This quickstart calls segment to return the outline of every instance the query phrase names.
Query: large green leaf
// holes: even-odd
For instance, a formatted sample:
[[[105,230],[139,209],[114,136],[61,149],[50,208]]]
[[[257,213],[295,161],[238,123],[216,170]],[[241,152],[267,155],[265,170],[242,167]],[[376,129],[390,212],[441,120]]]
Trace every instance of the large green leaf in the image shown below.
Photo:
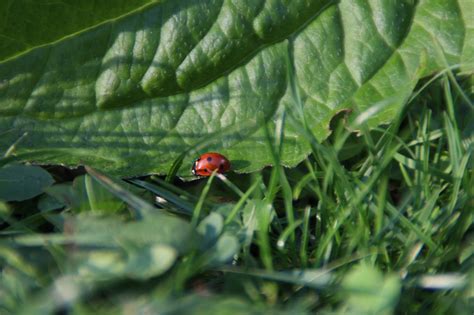
[[[294,1],[278,0],[203,1],[181,0],[156,4],[49,45],[43,46],[0,64],[0,150],[5,150],[26,132],[27,134],[17,146],[16,153],[34,154],[34,161],[72,165],[87,163],[119,175],[131,175],[166,172],[176,157],[190,149],[218,150],[232,159],[235,170],[243,172],[255,170],[272,163],[264,129],[266,123],[272,131],[274,117],[284,109],[293,115],[302,109],[307,124],[319,141],[328,136],[330,119],[344,108],[358,112],[388,99],[369,121],[371,125],[389,122],[398,108],[412,91],[419,78],[452,66],[470,70],[474,61],[474,2],[467,0],[391,0]],[[282,160],[285,165],[295,165],[308,154],[309,148],[296,124],[286,124]],[[187,175],[194,153],[186,156],[180,175]],[[295,102],[290,88],[292,82],[296,83],[301,102]]]
[[[6,0],[0,2],[0,60],[40,45],[45,44],[111,19],[116,18],[144,5],[156,1],[152,0],[110,0],[106,1],[74,0],[53,1],[49,0]]]

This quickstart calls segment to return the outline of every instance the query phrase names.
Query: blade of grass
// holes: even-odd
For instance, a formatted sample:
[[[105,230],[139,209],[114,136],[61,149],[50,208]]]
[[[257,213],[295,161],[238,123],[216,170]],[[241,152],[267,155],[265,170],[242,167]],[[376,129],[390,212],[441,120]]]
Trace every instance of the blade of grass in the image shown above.
[[[5,158],[11,156],[14,152],[16,148],[21,142],[26,136],[27,138],[28,132],[25,132],[8,148],[4,155]]]
[[[165,180],[167,183],[171,183],[178,171],[182,165],[184,159],[188,153],[188,151],[186,151],[184,152],[176,158],[166,176]]]
[[[216,174],[216,177],[220,180],[227,186],[237,195],[241,198],[244,194],[239,188],[228,179],[225,175],[221,174]]]
[[[226,219],[224,224],[226,225],[232,222],[240,209],[241,209],[244,204],[248,200],[250,196],[258,186],[260,183],[259,181],[255,181],[249,189],[241,196],[239,200],[232,209]]]
[[[179,212],[190,216],[192,215],[195,205],[188,201],[183,199],[171,192],[164,188],[155,185],[148,182],[137,179],[130,179],[126,181],[131,183],[147,190],[163,198],[174,205],[179,209]]]
[[[270,204],[265,205],[267,206],[257,209],[256,215],[258,218],[258,226],[257,233],[258,243],[260,251],[260,258],[263,264],[266,269],[272,271],[273,269],[273,259],[270,242],[269,233],[270,220],[272,211],[272,208]]]
[[[423,172],[423,163],[417,160],[414,160],[407,157],[399,153],[395,153],[394,158],[395,160],[404,166],[410,169],[419,171]],[[447,181],[452,182],[453,178],[449,175],[449,170],[446,170],[442,171],[435,168],[436,167],[429,166],[428,168],[428,172],[432,173],[434,175]]]
[[[160,211],[160,210],[141,198],[135,195],[129,191],[124,188],[119,184],[104,174],[88,166],[85,166],[87,173],[104,186],[107,190],[130,206],[135,211],[134,213],[137,219],[140,220],[150,214],[155,213]]]
[[[304,221],[300,219],[292,223],[293,224],[288,224],[284,230],[280,235],[277,241],[277,245],[278,249],[283,250],[285,247],[287,239],[292,235],[294,235],[295,230],[302,224],[304,223]]]
[[[204,201],[209,191],[213,181],[217,173],[217,170],[214,170],[212,174],[208,179],[207,182],[202,191],[199,199],[198,202],[195,207],[192,214],[191,225],[194,227],[196,227],[198,223],[201,213],[203,207]]]
[[[160,186],[164,189],[178,196],[182,196],[186,198],[192,202],[197,202],[198,198],[185,190],[180,188],[179,186],[176,186],[170,183],[165,180],[163,180],[157,176],[152,176],[151,175],[150,180]]]
[[[309,229],[309,224],[311,213],[311,207],[307,206],[304,211],[303,228],[303,234],[301,240],[300,253],[300,257],[301,263],[303,267],[307,267],[308,265],[308,257],[307,253],[308,249],[308,242],[310,230]]]
[[[423,232],[418,226],[413,223],[408,219],[398,210],[390,203],[388,201],[386,204],[386,208],[391,215],[398,219],[399,219],[403,226],[416,234],[420,240],[422,240],[431,250],[436,251],[439,249],[439,245],[434,242],[431,238],[424,233]]]

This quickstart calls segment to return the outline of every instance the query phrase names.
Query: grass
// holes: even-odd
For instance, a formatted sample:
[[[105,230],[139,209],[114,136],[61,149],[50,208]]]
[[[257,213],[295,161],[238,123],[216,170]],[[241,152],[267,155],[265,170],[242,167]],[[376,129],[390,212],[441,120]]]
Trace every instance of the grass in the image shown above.
[[[343,119],[335,119],[331,137],[320,144],[301,121],[301,113],[286,112],[279,116],[275,125],[275,139],[266,131],[275,166],[280,164],[283,124],[296,124],[313,151],[297,168],[272,167],[249,175],[219,175],[189,183],[170,178],[152,177],[116,181],[97,170],[86,168],[87,175],[83,181],[77,179],[81,172],[68,177],[60,168],[48,168],[51,174],[65,183],[32,200],[0,204],[0,313],[115,314],[119,313],[208,314],[288,313],[363,314],[471,314],[474,307],[474,193],[472,116],[474,108],[469,99],[468,80],[457,82],[449,72],[436,80],[420,86],[390,125],[370,129],[366,124],[368,117],[361,115],[357,120],[360,137],[349,132]],[[11,149],[6,163],[12,161]],[[294,87],[295,103],[299,99]],[[69,184],[75,178],[75,186]]]

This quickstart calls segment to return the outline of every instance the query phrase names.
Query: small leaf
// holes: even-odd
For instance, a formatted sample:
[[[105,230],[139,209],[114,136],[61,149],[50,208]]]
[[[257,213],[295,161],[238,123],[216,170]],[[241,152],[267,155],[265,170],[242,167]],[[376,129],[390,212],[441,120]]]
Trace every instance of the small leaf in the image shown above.
[[[161,245],[152,245],[141,248],[137,248],[132,251],[128,251],[128,259],[124,271],[130,278],[141,279],[143,280],[149,278],[160,275],[167,271],[174,263],[178,254],[172,247]]]
[[[224,224],[223,218],[220,214],[213,212],[208,216],[201,221],[197,228],[197,232],[202,236],[201,247],[203,250],[208,248],[214,244],[222,231]]]
[[[247,230],[247,233],[253,234],[254,231],[258,231],[262,225],[262,220],[266,222],[271,223],[273,219],[272,205],[271,205],[264,201],[255,200],[251,200],[251,201],[247,203],[242,212],[242,219],[244,226]]]
[[[41,196],[38,202],[38,209],[42,212],[47,212],[55,210],[60,209],[66,206],[66,204],[60,201],[56,198],[48,194],[44,194],[46,195]]]
[[[72,217],[66,217],[67,233],[33,234],[23,236],[19,236],[13,239],[16,244],[26,246],[44,246],[44,241],[59,245],[73,243],[79,247],[98,246],[102,246],[110,248],[121,248],[125,243],[128,246],[166,245],[175,249],[181,254],[185,253],[195,246],[199,240],[199,236],[194,233],[189,223],[178,218],[163,214],[151,214],[141,221],[123,222],[117,216],[109,217],[101,217],[84,213]]]
[[[401,285],[399,277],[395,275],[390,275],[384,276],[378,269],[364,265],[359,265],[350,272],[344,279],[342,285],[346,299],[346,305],[351,313],[364,314],[392,314],[399,297],[401,289]]]
[[[239,242],[236,237],[228,233],[224,233],[219,239],[215,246],[211,250],[210,256],[208,262],[209,265],[214,266],[221,265],[226,263],[230,261],[238,252],[240,248]]]
[[[22,165],[8,165],[0,169],[0,199],[6,201],[21,201],[29,199],[43,193],[44,189],[55,183],[53,179],[49,173],[40,167],[36,166]]]
[[[125,268],[125,261],[124,254],[116,250],[111,249],[107,250],[97,250],[89,252],[85,254],[79,254],[77,271],[78,275],[85,279],[89,278],[95,280],[105,280],[120,276]]]
[[[52,186],[45,189],[45,192],[50,196],[55,199],[59,202],[74,210],[79,209],[81,202],[80,198],[76,192],[73,188],[71,184],[67,183],[57,184]]]
[[[106,250],[102,249],[98,250],[94,250],[84,253],[79,253],[79,263],[77,271],[81,277],[88,277],[92,280],[109,280],[119,278],[128,278],[144,280],[156,276],[160,275],[168,270],[173,264],[177,257],[177,252],[173,248],[163,245],[148,245],[150,246],[137,247],[130,249],[120,249]]]

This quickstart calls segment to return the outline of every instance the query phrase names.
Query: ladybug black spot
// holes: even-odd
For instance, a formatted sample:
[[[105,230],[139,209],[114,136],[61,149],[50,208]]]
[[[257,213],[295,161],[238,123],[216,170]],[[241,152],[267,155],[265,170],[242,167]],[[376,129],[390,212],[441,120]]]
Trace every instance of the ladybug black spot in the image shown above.
[[[212,157],[207,157],[207,161],[210,162],[212,161]]]

